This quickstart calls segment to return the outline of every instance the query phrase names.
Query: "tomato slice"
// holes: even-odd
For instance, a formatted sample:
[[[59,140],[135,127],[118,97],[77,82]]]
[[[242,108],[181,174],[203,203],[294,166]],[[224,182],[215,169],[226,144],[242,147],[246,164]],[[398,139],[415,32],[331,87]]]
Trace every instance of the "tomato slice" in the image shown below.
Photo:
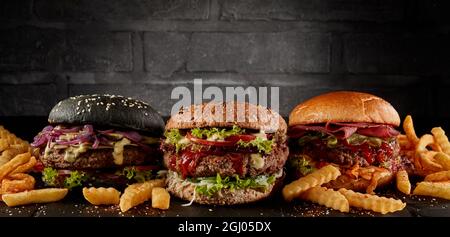
[[[192,134],[188,132],[186,135],[187,138],[191,141],[198,144],[212,146],[232,146],[236,143],[235,142],[229,141],[210,141],[203,139],[198,138],[191,135]]]
[[[241,140],[245,142],[249,142],[257,138],[255,137],[257,136],[244,134],[242,135],[235,135],[225,138],[226,141],[234,141],[232,142],[236,143]]]
[[[203,145],[214,146],[234,146],[237,142],[241,140],[245,142],[248,142],[253,140],[257,137],[253,135],[234,135],[226,138],[225,141],[210,141],[205,139],[201,139],[193,136],[192,135],[191,133],[187,133],[186,136],[189,140],[195,143]]]

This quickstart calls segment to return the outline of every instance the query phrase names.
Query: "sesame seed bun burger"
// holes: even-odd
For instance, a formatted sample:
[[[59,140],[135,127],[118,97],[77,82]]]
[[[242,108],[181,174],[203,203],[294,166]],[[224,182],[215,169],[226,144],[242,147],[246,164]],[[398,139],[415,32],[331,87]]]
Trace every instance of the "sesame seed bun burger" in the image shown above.
[[[333,164],[339,167],[342,174],[338,179],[327,184],[331,188],[344,188],[371,193],[377,187],[388,184],[393,179],[393,174],[403,166],[405,161],[400,158],[399,153],[400,149],[396,137],[399,133],[395,128],[399,126],[400,120],[398,113],[388,102],[379,97],[365,93],[346,91],[337,91],[314,97],[296,106],[290,113],[288,135],[290,139],[291,152],[288,166],[291,174],[296,179],[328,164]]]
[[[166,125],[165,138],[161,145],[164,153],[164,162],[168,169],[167,180],[167,190],[173,195],[185,200],[202,204],[221,205],[230,205],[254,202],[268,197],[283,179],[283,168],[288,157],[287,136],[286,138],[287,124],[279,114],[264,107],[246,103],[232,102],[220,103],[212,102],[183,108],[170,118]]]
[[[42,179],[47,186],[64,187],[69,189],[81,186],[112,186],[120,188],[128,184],[153,178],[157,175],[162,163],[162,155],[159,149],[159,144],[164,128],[164,122],[160,115],[151,106],[144,102],[130,98],[114,95],[79,95],[59,102],[51,111],[48,118],[49,126],[45,127],[34,139],[32,146],[39,149],[40,161],[38,168],[42,173]]]

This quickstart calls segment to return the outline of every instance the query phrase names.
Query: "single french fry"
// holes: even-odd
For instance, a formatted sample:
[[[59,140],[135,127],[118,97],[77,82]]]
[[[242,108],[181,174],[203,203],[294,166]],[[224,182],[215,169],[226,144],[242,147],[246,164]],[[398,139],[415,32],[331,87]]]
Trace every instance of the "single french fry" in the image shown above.
[[[169,209],[170,203],[170,195],[166,189],[160,187],[156,187],[152,189],[152,207],[155,208],[163,210],[165,210]]]
[[[0,136],[0,153],[6,150],[7,148],[8,150],[9,145],[7,139],[5,138],[1,138]]]
[[[405,132],[405,133],[408,138],[413,144],[417,144],[419,141],[419,139],[416,134],[415,131],[412,118],[410,115],[407,115],[403,123],[403,128]]]
[[[120,198],[120,192],[114,188],[110,187],[111,188],[106,188],[102,187],[98,188],[90,187],[92,188],[86,188],[86,187],[82,190],[84,198],[90,203],[94,205],[114,205],[119,204]]]
[[[328,165],[318,170],[303,177],[289,184],[284,187],[282,192],[285,200],[290,201],[294,198],[299,196],[300,193],[310,188],[321,185],[337,178],[341,173],[338,168],[331,165]]]
[[[446,181],[450,181],[450,171],[440,171],[442,172],[438,172],[431,174],[427,175],[424,180],[426,181],[435,182]]]
[[[406,204],[401,201],[392,198],[380,197],[376,195],[358,193],[351,190],[346,189],[342,188],[338,191],[344,195],[349,202],[350,206],[361,208],[368,210],[370,210],[384,214],[391,212],[399,211],[405,208]]]
[[[450,155],[450,143],[447,136],[445,135],[445,131],[440,127],[436,127],[431,130],[431,132],[435,139],[435,140],[442,150],[442,151],[448,155]]]
[[[419,152],[417,153],[428,151],[427,146],[429,146],[434,143],[435,143],[434,137],[433,136],[429,134],[424,134],[419,140],[416,146],[416,152]]]
[[[438,152],[432,151],[427,151],[419,153],[420,157],[420,161],[422,165],[423,169],[428,170],[435,172],[442,171],[443,169],[443,167],[439,164],[435,162],[434,157],[437,153]]]
[[[2,197],[3,201],[5,202],[7,206],[18,206],[30,204],[35,203],[44,203],[55,202],[60,200],[64,198],[68,193],[68,189],[49,188],[47,189],[41,189],[21,192],[19,193],[7,194],[3,194]]]
[[[444,170],[450,170],[450,156],[442,152],[438,152],[434,157],[436,163],[440,164]]]
[[[432,182],[428,182],[424,181],[426,182],[420,182],[416,187],[413,192],[414,195],[419,195],[430,196],[450,200],[450,182],[438,182],[436,183]]]
[[[300,194],[300,198],[306,200],[331,208],[335,210],[338,210],[342,212],[349,212],[349,203],[347,199],[340,193],[331,189],[328,189],[324,187],[317,186],[311,188]]]
[[[400,146],[403,150],[408,150],[413,148],[414,146],[414,144],[408,139],[406,135],[405,135],[402,134],[397,136],[397,140]]]
[[[401,170],[397,172],[396,177],[396,185],[398,190],[403,193],[409,195],[411,191],[411,184],[409,180],[408,174],[405,170]]]

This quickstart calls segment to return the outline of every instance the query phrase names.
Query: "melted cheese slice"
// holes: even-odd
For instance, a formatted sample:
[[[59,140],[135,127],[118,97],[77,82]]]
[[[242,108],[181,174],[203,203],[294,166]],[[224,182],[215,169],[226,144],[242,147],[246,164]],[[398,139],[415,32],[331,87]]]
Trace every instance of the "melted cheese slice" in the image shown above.
[[[81,154],[87,151],[90,147],[89,145],[81,144],[80,146],[76,147],[72,146],[67,148],[65,151],[64,160],[70,162],[74,162],[77,157]]]
[[[124,148],[126,145],[130,145],[132,143],[126,138],[124,138],[120,141],[115,143],[114,146],[114,150],[112,154],[113,154],[114,162],[117,165],[122,165],[123,163],[124,156],[123,155]]]

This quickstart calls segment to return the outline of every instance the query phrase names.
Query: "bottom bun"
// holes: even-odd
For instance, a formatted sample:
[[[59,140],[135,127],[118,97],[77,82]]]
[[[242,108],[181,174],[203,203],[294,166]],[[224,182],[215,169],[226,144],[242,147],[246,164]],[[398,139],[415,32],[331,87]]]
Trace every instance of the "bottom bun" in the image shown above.
[[[371,180],[367,180],[362,178],[355,178],[351,176],[346,174],[343,174],[340,176],[335,180],[329,182],[329,183],[322,185],[328,188],[338,189],[343,188],[356,191],[366,191],[366,190],[371,183]],[[384,186],[390,184],[393,179],[394,175],[391,171],[389,174],[383,177],[378,180],[377,188],[383,187]]]
[[[194,192],[196,187],[193,183],[180,179],[175,172],[169,171],[167,175],[166,182],[166,189],[173,195],[184,200],[193,202],[201,204],[212,205],[232,205],[249,203],[259,201],[264,199],[268,197],[276,190],[280,187],[284,179],[284,175],[282,175],[272,184],[265,190],[245,189],[236,189],[232,191],[228,189],[224,189],[212,196],[201,195]],[[280,171],[281,174],[284,171]]]

